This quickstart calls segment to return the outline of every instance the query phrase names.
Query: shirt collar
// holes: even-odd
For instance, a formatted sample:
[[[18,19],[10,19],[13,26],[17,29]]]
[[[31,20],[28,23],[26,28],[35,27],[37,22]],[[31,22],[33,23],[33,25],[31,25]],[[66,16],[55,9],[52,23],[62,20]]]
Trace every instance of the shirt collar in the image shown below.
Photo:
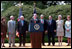
[[[36,20],[37,22],[37,19],[33,19]]]
[[[51,21],[52,21],[52,19],[48,20]]]
[[[21,21],[23,21],[22,19]]]
[[[40,19],[43,20],[45,19]]]

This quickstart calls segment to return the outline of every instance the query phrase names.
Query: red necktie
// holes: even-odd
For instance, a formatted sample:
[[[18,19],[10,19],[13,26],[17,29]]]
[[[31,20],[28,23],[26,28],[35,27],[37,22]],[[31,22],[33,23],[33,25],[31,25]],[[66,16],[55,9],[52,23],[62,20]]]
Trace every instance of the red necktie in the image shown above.
[[[36,21],[33,22],[36,23]]]
[[[40,22],[43,23],[43,21]]]

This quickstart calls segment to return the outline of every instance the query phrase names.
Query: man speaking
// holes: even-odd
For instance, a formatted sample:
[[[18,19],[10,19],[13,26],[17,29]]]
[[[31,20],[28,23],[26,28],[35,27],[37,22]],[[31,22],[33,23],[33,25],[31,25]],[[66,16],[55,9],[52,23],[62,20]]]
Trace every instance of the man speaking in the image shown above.
[[[31,44],[32,48],[41,48],[42,35],[43,27],[43,25],[39,22],[41,21],[37,18],[37,14],[34,14],[33,16],[33,20],[32,18],[29,24],[29,30],[30,34]]]

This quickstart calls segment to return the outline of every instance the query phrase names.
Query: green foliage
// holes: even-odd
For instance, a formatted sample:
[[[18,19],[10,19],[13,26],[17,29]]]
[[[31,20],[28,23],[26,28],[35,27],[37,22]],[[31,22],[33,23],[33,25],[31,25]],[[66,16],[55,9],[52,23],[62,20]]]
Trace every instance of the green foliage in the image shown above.
[[[9,7],[16,5],[13,3],[18,3],[20,1],[1,1],[1,3],[3,3],[2,7],[4,10],[2,11],[6,11]]]
[[[63,16],[63,20],[64,18],[65,20],[67,15],[71,15],[71,5],[55,5],[57,6],[52,6],[44,10],[42,11],[44,11],[43,13],[47,18],[50,14],[51,15],[54,17],[52,18],[56,20],[58,15],[62,15]]]
[[[19,7],[13,6],[11,7],[6,10],[6,11],[1,13],[1,16],[5,16],[7,19],[8,21],[9,19],[10,15],[14,15],[16,21],[19,15]],[[26,18],[24,19],[28,21],[32,18],[33,14],[33,7],[29,5],[23,5],[22,8],[22,15]],[[38,8],[36,8],[37,10],[38,17],[42,12],[42,10]]]
[[[30,35],[27,35],[26,38],[26,43],[30,43]],[[45,41],[47,44],[48,40],[48,37],[49,36],[45,35],[44,43]],[[15,39],[15,43],[19,43],[19,38],[17,36]],[[67,42],[67,38],[65,36],[63,39],[63,42]],[[58,38],[56,36],[55,41],[56,42],[58,42]],[[5,42],[6,43],[8,43],[8,39],[6,37]]]
[[[51,15],[54,17],[52,18],[56,20],[58,15],[62,14],[61,15],[64,17],[62,18],[66,20],[67,15],[71,15],[71,5],[55,5],[57,6],[52,6],[48,8],[44,9],[40,9],[36,7],[37,13],[39,18],[41,14],[44,14],[45,15],[45,19],[48,19],[48,16]],[[10,15],[14,15],[15,17],[16,22],[19,15],[19,7],[13,6],[11,6],[11,7],[6,10],[6,11],[1,13],[1,16],[5,16],[7,19],[8,21],[10,16]],[[32,17],[33,15],[33,6],[27,5],[23,5],[22,8],[22,13],[25,18],[25,20],[29,21]]]

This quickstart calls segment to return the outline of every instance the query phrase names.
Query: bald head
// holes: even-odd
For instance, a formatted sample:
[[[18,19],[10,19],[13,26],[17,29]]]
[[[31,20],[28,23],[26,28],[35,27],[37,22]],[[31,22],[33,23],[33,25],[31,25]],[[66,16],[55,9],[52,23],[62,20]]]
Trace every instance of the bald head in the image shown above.
[[[43,19],[44,17],[43,13],[42,15],[41,13],[40,18]]]
[[[37,18],[37,14],[34,14],[33,17],[35,20]]]
[[[24,20],[24,16],[21,16],[20,19],[23,20]]]
[[[10,19],[13,20],[14,20],[14,16],[10,16]]]
[[[33,14],[33,16],[37,16],[37,14]]]
[[[53,19],[52,18],[51,14],[49,17],[49,20]]]

